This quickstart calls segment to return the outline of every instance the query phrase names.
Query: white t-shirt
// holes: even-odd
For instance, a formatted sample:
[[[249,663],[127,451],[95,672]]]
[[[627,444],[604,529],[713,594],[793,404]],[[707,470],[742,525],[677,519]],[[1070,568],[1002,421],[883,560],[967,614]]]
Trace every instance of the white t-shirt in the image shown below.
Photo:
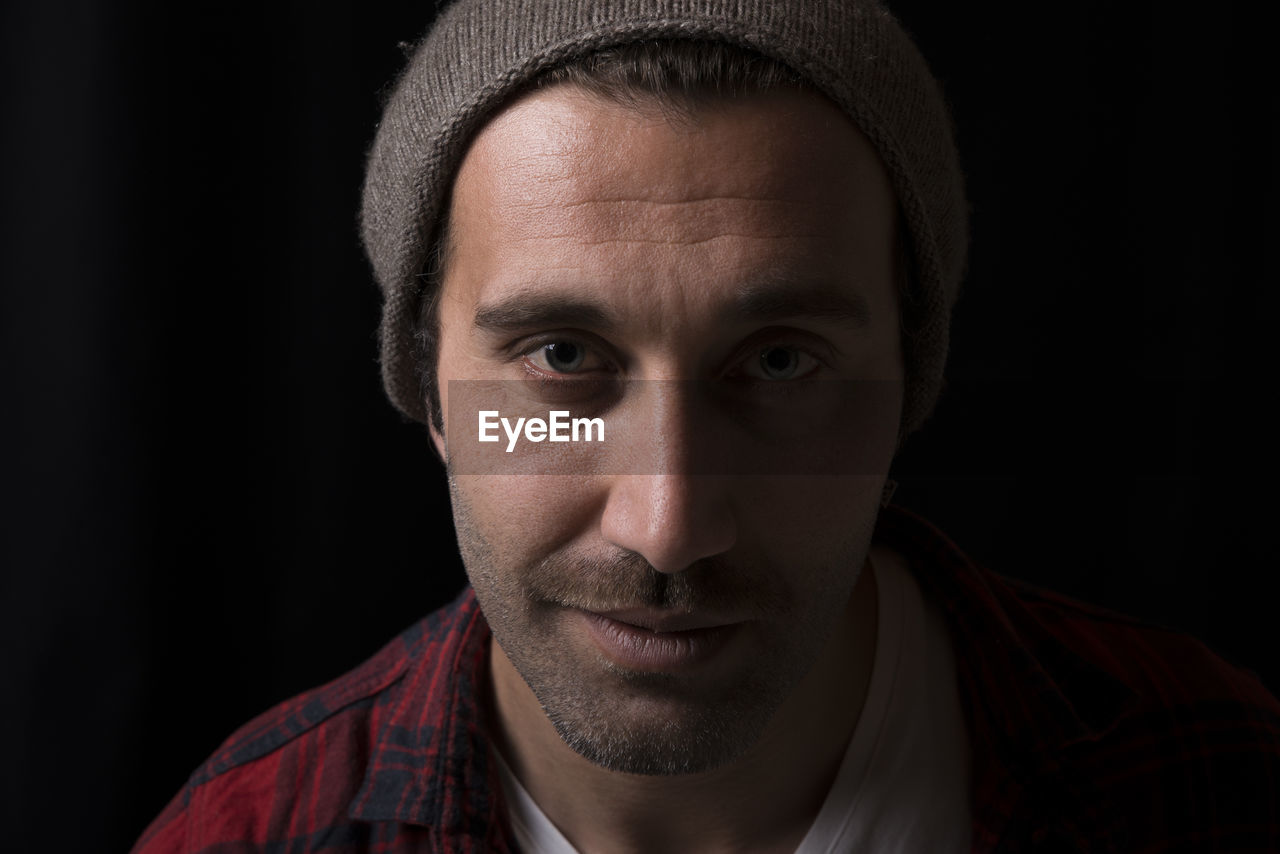
[[[969,808],[970,767],[968,742],[956,681],[954,655],[945,621],[938,607],[925,600],[912,574],[895,559],[875,561],[879,613],[875,659],[863,710],[831,789],[796,854],[832,854],[855,851],[870,854],[913,854],[926,851],[941,854],[959,854],[970,850],[971,823]],[[514,834],[521,849],[532,854],[579,854],[541,810],[499,757],[498,761]]]

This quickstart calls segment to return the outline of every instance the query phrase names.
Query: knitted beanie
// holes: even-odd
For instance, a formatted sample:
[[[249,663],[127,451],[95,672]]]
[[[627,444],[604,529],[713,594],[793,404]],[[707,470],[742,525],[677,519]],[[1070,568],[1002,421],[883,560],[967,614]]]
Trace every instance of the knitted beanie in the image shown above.
[[[602,50],[641,40],[670,39],[720,42],[753,51],[786,65],[840,107],[871,141],[888,169],[906,227],[912,266],[912,324],[903,339],[906,381],[901,438],[915,430],[931,413],[942,385],[951,311],[965,263],[968,234],[963,186],[947,111],[939,87],[904,30],[876,0],[458,0],[444,9],[413,55],[390,96],[369,155],[361,217],[363,240],[384,298],[380,335],[382,376],[390,399],[403,413],[425,423],[430,418],[415,358],[415,331],[426,287],[424,272],[452,183],[472,137],[507,98],[543,71]]]

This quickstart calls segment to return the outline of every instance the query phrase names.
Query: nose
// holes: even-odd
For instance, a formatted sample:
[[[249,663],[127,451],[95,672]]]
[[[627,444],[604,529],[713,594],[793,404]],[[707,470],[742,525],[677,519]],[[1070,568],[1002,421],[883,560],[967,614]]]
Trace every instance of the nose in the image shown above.
[[[609,494],[601,523],[602,534],[611,543],[641,555],[659,572],[676,573],[686,569],[699,560],[726,552],[734,546],[737,538],[736,526],[726,489],[726,478],[721,476],[676,474],[646,474],[617,476]]]
[[[679,573],[701,559],[727,552],[737,543],[738,530],[731,498],[731,476],[694,473],[707,460],[703,448],[714,431],[707,420],[708,413],[697,399],[695,383],[647,381],[638,385],[640,403],[630,423],[629,453],[637,468],[615,476],[609,490],[601,522],[602,536],[615,545],[642,555],[658,572]]]

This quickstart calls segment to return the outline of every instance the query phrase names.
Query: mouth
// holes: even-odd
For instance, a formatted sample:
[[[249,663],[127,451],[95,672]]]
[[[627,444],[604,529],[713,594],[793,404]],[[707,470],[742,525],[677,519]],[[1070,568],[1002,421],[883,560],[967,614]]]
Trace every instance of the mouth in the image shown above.
[[[737,633],[743,624],[711,615],[662,612],[648,609],[628,609],[600,613],[588,611],[578,611],[585,623],[588,634],[605,658],[621,669],[648,672],[662,672],[687,670],[704,664],[717,656]]]

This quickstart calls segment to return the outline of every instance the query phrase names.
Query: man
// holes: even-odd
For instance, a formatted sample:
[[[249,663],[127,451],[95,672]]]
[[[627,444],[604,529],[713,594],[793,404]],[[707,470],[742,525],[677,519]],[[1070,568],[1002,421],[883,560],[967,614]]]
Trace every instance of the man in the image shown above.
[[[463,0],[446,9],[394,90],[371,154],[363,215],[365,241],[384,295],[383,373],[392,402],[425,425],[448,470],[457,535],[472,587],[351,674],[268,713],[230,738],[143,836],[137,850],[1023,851],[1272,850],[1280,846],[1275,789],[1280,756],[1276,703],[1254,679],[1217,659],[1196,642],[984,573],[926,523],[888,504],[887,470],[899,445],[928,415],[937,397],[966,242],[961,180],[938,87],[898,25],[872,2],[528,4]]]

